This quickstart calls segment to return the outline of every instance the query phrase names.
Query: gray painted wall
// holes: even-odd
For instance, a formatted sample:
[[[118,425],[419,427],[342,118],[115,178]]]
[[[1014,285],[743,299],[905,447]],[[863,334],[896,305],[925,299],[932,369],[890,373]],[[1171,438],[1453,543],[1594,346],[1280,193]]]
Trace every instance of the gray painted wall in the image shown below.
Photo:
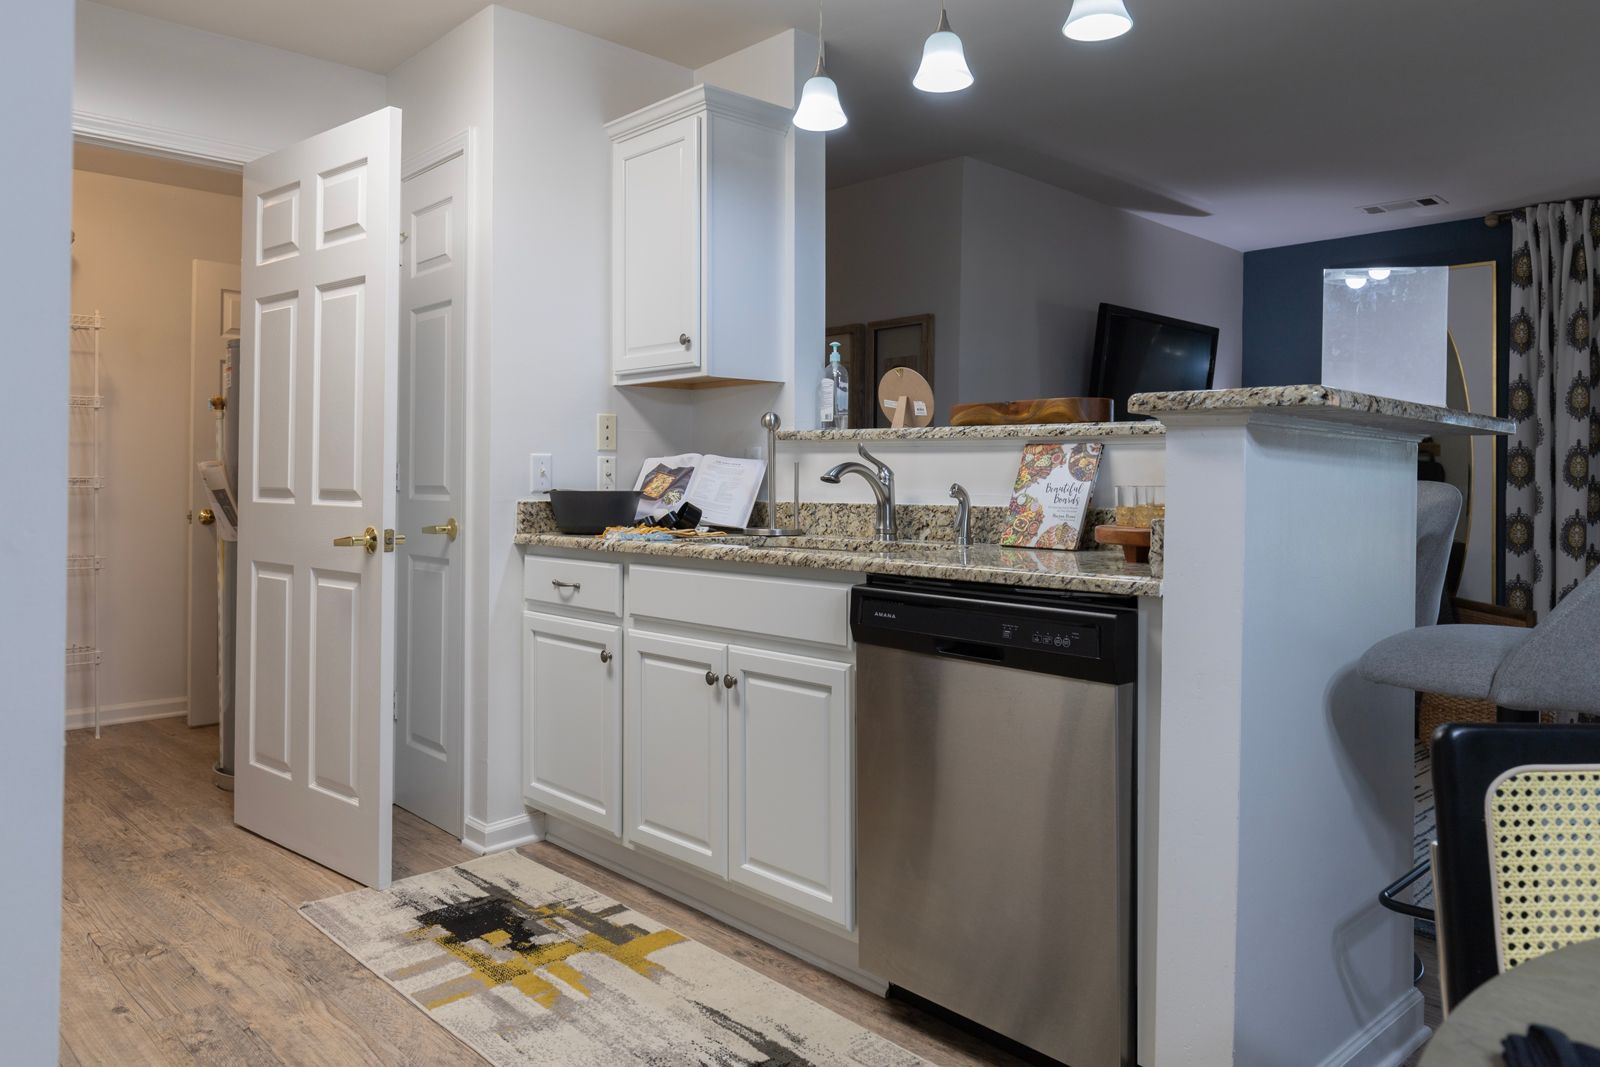
[[[27,148],[0,175],[0,199],[19,207],[7,225],[7,254],[0,258],[0,292],[5,294],[9,381],[0,394],[0,447],[7,495],[16,505],[0,529],[0,605],[0,678],[6,680],[0,714],[6,724],[6,743],[0,747],[0,812],[0,910],[8,916],[7,965],[0,986],[0,1034],[4,1034],[6,1063],[44,1064],[58,1061],[65,589],[67,396],[71,163],[70,119],[73,64],[73,4],[33,4],[11,14],[0,47],[0,142]]]

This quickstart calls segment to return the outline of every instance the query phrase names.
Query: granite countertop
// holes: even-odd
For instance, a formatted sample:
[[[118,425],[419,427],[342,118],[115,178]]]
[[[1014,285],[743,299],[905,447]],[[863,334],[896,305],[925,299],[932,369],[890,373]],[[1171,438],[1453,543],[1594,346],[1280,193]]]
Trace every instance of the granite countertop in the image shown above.
[[[1230,389],[1140,393],[1129,398],[1129,412],[1159,416],[1168,422],[1185,421],[1210,414],[1267,413],[1429,436],[1513,433],[1516,425],[1513,420],[1319,385],[1311,384]]]
[[[1128,422],[909,427],[905,428],[872,428],[837,430],[778,430],[778,440],[804,442],[846,442],[953,440],[1030,440],[1037,441],[1160,436],[1166,431],[1160,422],[1153,421]]]
[[[733,535],[725,538],[673,542],[605,541],[598,538],[545,532],[518,532],[514,541],[521,545],[623,555],[730,562],[987,583],[1067,591],[1160,597],[1162,581],[1152,576],[1150,564],[1125,563],[1120,549],[1095,549],[1077,552],[1003,547],[995,544],[976,544],[964,549],[949,542],[881,542],[863,538],[816,536],[767,538]]]

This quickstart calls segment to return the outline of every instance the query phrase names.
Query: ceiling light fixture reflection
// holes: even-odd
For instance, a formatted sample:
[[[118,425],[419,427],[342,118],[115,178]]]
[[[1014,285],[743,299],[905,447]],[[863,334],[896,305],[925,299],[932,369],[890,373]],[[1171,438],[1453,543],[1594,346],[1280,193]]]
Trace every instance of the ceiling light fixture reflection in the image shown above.
[[[1369,278],[1374,281],[1382,281],[1386,280],[1390,277],[1392,272],[1391,268],[1383,267],[1370,268],[1367,272]]]
[[[800,101],[792,120],[796,128],[816,132],[828,132],[845,126],[848,120],[840,102],[836,83],[826,74],[824,47],[822,32],[822,8],[819,2],[818,56],[814,73],[803,85]]]
[[[1361,275],[1347,275],[1344,279],[1345,284],[1352,290],[1359,290],[1365,287],[1368,282],[1368,278]]]
[[[913,79],[914,87],[924,92],[937,93],[953,93],[969,87],[974,79],[966,62],[961,40],[950,28],[946,10],[942,7],[937,30],[926,39],[920,66]]]
[[[1063,34],[1074,41],[1095,42],[1110,40],[1126,33],[1133,27],[1133,21],[1122,0],[1075,0],[1062,30]]]

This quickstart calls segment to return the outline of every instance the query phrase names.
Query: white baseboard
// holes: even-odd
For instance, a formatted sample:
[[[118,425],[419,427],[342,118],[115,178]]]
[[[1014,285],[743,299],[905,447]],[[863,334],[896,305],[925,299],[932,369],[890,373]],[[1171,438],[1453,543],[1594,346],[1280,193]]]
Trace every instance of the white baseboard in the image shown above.
[[[188,705],[187,697],[170,698],[115,704],[102,705],[100,711],[100,725],[105,726],[182,716],[186,716]],[[92,728],[94,724],[94,711],[92,707],[68,709],[65,714],[65,729],[77,729]]]
[[[546,827],[543,815],[532,811],[488,823],[471,816],[464,818],[464,832],[461,840],[466,847],[481,855],[508,850],[544,839]]]
[[[1431,1036],[1431,1031],[1423,1022],[1423,996],[1413,986],[1382,1014],[1357,1033],[1322,1061],[1321,1067],[1398,1067]]]

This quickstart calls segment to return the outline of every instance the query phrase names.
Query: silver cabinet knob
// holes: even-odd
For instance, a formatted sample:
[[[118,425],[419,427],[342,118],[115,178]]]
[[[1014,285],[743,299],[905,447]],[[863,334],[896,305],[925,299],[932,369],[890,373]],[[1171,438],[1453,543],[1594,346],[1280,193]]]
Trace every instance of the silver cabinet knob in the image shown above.
[[[705,675],[706,684],[709,686],[713,686],[717,683],[718,679],[716,672],[708,669]]]
[[[724,687],[730,689],[734,688],[737,683],[737,679],[732,674],[725,674],[722,679]]]
[[[612,654],[607,647],[602,647],[599,654],[600,661],[604,664],[609,664],[614,658]]]
[[[678,340],[679,344],[686,349],[691,348],[691,338],[685,333],[681,333]]]

